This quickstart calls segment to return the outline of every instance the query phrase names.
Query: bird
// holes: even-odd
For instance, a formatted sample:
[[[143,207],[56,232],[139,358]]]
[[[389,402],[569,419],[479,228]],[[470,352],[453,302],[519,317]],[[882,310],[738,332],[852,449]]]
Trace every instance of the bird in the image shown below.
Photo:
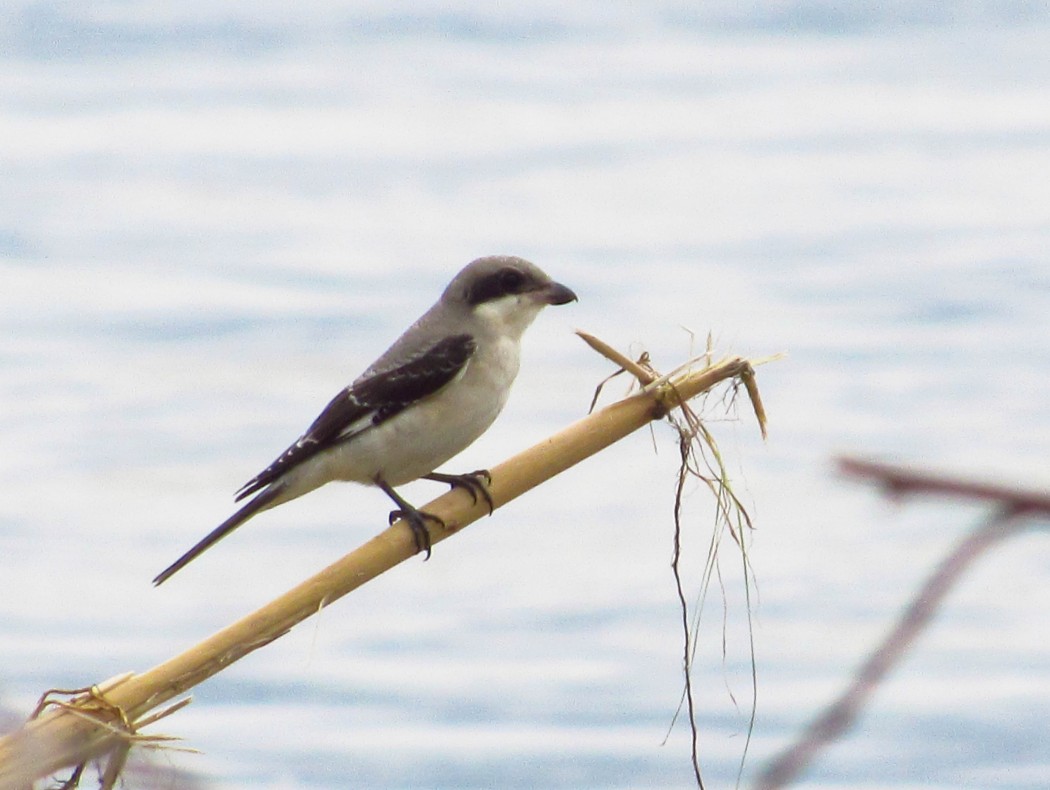
[[[441,521],[437,517],[414,508],[394,488],[422,477],[465,489],[477,500],[479,495],[493,508],[486,484],[490,481],[486,470],[456,475],[434,471],[481,436],[502,411],[519,368],[521,337],[544,307],[578,301],[574,292],[522,257],[497,255],[474,259],[453,277],[435,304],[407,329],[376,361],[326,405],[306,431],[268,466],[236,491],[235,501],[250,500],[153,579],[157,587],[221,539],[258,514],[299,497],[333,481],[348,481],[379,487],[396,505],[389,523],[404,517],[412,531],[417,553],[432,549],[425,520]]]

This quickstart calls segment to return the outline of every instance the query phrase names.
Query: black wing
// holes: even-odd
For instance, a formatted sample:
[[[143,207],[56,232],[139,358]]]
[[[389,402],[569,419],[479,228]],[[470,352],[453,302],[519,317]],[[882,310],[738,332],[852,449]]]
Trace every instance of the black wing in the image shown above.
[[[414,403],[439,391],[459,374],[476,350],[476,343],[470,335],[463,334],[448,337],[399,366],[359,379],[332,399],[305,433],[264,470],[241,488],[235,497],[238,501],[270,485],[290,469],[339,442],[348,440],[361,431],[384,422]]]

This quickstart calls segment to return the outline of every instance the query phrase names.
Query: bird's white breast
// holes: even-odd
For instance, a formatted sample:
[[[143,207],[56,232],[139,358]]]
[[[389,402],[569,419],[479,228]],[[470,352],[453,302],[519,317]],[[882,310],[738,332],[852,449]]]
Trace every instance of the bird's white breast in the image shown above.
[[[325,472],[335,479],[370,482],[379,476],[392,486],[398,486],[431,472],[471,444],[488,429],[504,407],[519,366],[519,343],[510,339],[495,339],[482,343],[461,374],[438,392],[379,425],[363,432],[350,441],[322,453]]]

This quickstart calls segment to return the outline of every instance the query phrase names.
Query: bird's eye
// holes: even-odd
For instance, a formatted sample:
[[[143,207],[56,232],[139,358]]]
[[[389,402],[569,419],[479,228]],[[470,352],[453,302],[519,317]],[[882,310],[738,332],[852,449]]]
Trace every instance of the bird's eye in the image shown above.
[[[501,270],[499,280],[502,292],[510,294],[520,292],[525,280],[524,275],[517,269],[509,267]]]

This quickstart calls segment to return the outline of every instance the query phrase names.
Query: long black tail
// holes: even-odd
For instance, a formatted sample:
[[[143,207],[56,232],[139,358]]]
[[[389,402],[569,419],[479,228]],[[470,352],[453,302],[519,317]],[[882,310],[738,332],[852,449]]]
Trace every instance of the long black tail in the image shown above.
[[[284,490],[284,485],[280,483],[270,486],[261,492],[208,534],[178,559],[154,578],[153,585],[157,587],[210,547],[233,531],[253,516],[271,504]]]

